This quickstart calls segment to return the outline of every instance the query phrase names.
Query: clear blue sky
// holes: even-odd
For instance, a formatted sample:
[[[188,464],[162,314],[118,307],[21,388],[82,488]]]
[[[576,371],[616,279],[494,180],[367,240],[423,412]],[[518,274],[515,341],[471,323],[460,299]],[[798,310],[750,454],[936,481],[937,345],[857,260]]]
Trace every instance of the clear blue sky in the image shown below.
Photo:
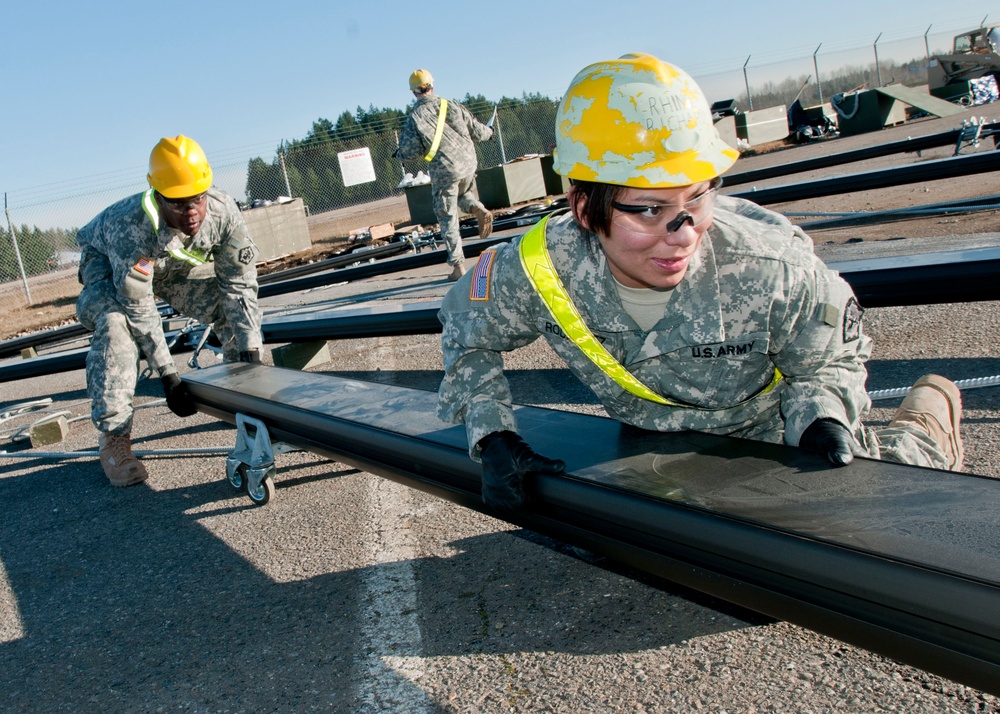
[[[811,55],[822,42],[822,53],[861,47],[907,37],[971,29],[993,11],[988,21],[1000,21],[1000,6],[993,2],[924,0],[873,1],[669,2],[594,1],[410,2],[391,0],[262,3],[256,0],[148,3],[107,0],[97,3],[34,1],[8,3],[2,14],[3,30],[0,40],[0,192],[46,194],[101,181],[144,176],[148,152],[160,137],[185,133],[200,142],[211,160],[248,153],[270,158],[281,139],[302,138],[318,117],[334,120],[343,112],[367,106],[404,108],[411,98],[405,81],[417,66],[431,69],[442,95],[454,97],[480,93],[491,99],[531,92],[560,97],[572,76],[585,65],[632,51],[646,51],[678,64],[696,77],[741,68],[749,56],[751,66]]]

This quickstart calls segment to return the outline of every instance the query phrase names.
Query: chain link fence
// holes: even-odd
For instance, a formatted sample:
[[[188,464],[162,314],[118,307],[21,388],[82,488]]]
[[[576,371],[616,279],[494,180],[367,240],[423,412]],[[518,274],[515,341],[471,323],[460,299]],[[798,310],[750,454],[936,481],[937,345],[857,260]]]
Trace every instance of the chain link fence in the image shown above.
[[[405,196],[400,184],[405,175],[427,170],[423,160],[401,161],[393,156],[405,115],[398,111],[375,126],[338,126],[332,138],[282,143],[268,156],[253,155],[254,149],[218,151],[205,147],[213,167],[215,184],[235,198],[246,209],[288,196],[303,199],[312,221],[343,209],[382,202],[393,207],[396,217],[407,217]],[[0,308],[5,312],[53,301],[73,302],[79,290],[75,272],[79,254],[75,239],[77,230],[108,205],[145,189],[146,166],[141,166],[75,181],[4,193],[5,219],[0,227]],[[919,85],[927,82],[927,67],[933,55],[951,52],[952,37],[967,27],[884,42],[875,37],[870,47],[816,48],[816,52],[757,64],[751,55],[741,67],[708,65],[691,70],[711,102],[732,99],[743,111],[790,104],[796,97],[806,106],[828,102],[835,93],[894,84]],[[550,153],[554,143],[554,118],[558,99],[527,95],[519,100],[503,99],[497,108],[497,139],[477,145],[480,170],[527,155]],[[483,98],[466,98],[462,101],[484,123],[494,113],[494,105]],[[358,183],[350,161],[365,153],[370,159],[370,173]]]

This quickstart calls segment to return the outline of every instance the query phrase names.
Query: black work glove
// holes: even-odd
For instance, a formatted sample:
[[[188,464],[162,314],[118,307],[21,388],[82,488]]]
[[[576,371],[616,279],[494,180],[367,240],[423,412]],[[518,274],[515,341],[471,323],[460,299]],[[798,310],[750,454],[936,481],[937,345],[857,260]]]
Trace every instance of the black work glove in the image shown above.
[[[854,457],[852,448],[853,439],[849,431],[841,424],[833,419],[821,418],[811,423],[801,435],[799,447],[824,454],[834,466],[843,466],[852,462]]]
[[[195,414],[197,410],[194,400],[187,386],[175,372],[162,377],[161,379],[167,404],[171,411],[178,416],[187,417]]]
[[[239,361],[245,363],[262,364],[261,354],[259,349],[251,349],[253,350],[241,351],[239,355]]]
[[[479,441],[483,469],[482,486],[482,499],[485,505],[501,513],[512,512],[518,509],[523,505],[525,498],[523,485],[524,477],[529,473],[559,474],[565,472],[565,463],[561,460],[551,459],[536,453],[519,435],[511,431],[502,431],[489,434]]]

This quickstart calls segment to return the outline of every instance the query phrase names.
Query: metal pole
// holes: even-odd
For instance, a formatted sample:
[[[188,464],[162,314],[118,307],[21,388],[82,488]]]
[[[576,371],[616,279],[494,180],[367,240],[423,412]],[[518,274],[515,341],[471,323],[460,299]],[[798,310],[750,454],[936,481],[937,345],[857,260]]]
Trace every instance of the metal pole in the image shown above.
[[[289,198],[293,197],[293,196],[286,168],[283,150],[279,150],[278,153],[284,179]]]
[[[496,129],[500,146],[502,161],[503,165],[507,163],[504,144],[500,124],[500,119],[499,114],[497,114],[496,121]]]
[[[877,36],[873,45],[878,86],[878,87],[882,87],[882,81],[880,69],[879,62],[877,47],[878,40],[880,39],[882,33],[880,32],[878,36]]]
[[[401,173],[401,180],[405,178],[406,172],[405,167],[401,158],[400,157],[399,162]],[[394,137],[395,142],[397,147],[399,147],[399,136],[398,131],[394,129],[393,131]]]
[[[751,56],[749,56],[743,66],[743,72],[744,76],[745,84],[748,100],[748,111],[753,111],[753,107],[752,98],[750,91],[747,74],[747,64],[749,63]]]
[[[26,304],[30,305],[33,304],[31,295],[16,237],[10,217],[7,200],[7,194],[5,191],[4,198],[5,212],[11,239],[22,280],[23,285],[26,296]]]
[[[822,105],[824,100],[818,67],[817,55],[822,45],[820,42],[813,54],[814,68],[818,90],[819,104]]]
[[[184,448],[147,450],[137,449],[133,451],[134,455],[143,457],[156,456],[202,456],[225,455],[233,450],[229,447],[202,447],[198,448]],[[0,451],[0,457],[6,458],[41,459],[54,459],[61,460],[81,458],[99,458],[99,451],[44,452],[24,451],[14,452]]]
[[[932,26],[932,24],[928,26],[928,27],[924,34],[925,46],[926,57],[928,66],[929,68],[931,56],[929,49],[929,45],[928,36]]]

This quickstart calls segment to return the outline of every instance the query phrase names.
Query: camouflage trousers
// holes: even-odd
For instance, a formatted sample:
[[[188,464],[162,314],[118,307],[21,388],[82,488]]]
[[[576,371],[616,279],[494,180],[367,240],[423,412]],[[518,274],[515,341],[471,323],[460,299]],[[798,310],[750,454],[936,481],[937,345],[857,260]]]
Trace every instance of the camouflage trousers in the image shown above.
[[[896,427],[889,426],[863,429],[864,446],[871,457],[882,460],[917,466],[949,470],[948,459],[937,443],[927,433],[912,425],[907,424]]]
[[[91,401],[91,420],[100,432],[118,435],[131,433],[133,417],[133,400],[139,373],[140,351],[132,335],[125,312],[116,297],[116,293],[109,280],[83,287],[77,302],[77,314],[80,322],[94,333],[86,361],[87,394]],[[153,285],[155,293],[169,302],[176,310],[205,324],[213,323],[213,329],[223,346],[225,360],[236,361],[239,357],[235,337],[219,306],[219,292],[214,279],[157,283]]]
[[[904,424],[899,426],[871,427],[862,426],[854,433],[855,445],[854,452],[856,456],[909,465],[949,470],[948,459],[935,440],[922,430],[911,424]],[[732,436],[776,443],[783,443],[783,422],[780,417],[731,434]]]
[[[454,265],[464,262],[464,256],[460,231],[459,210],[470,214],[476,207],[485,209],[474,193],[475,183],[475,175],[448,183],[434,181],[432,185],[433,201],[433,210],[439,222],[441,236],[445,243],[448,253],[448,265]]]

